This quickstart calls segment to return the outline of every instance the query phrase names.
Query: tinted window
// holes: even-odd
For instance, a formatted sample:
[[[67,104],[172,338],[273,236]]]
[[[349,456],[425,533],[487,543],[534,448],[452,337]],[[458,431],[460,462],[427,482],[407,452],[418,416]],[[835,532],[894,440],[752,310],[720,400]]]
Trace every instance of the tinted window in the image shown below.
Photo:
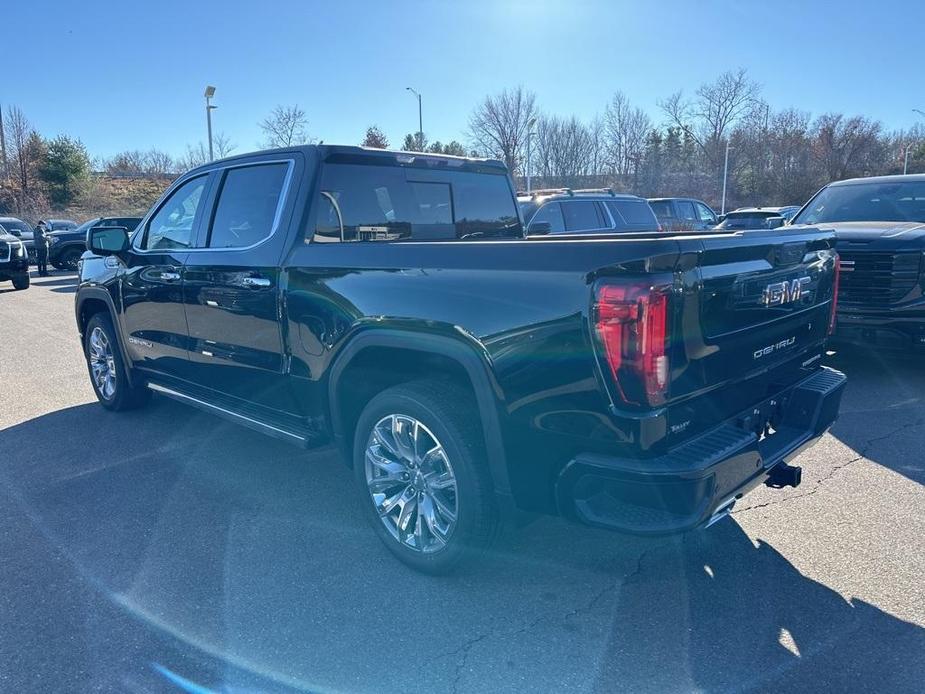
[[[200,176],[186,182],[174,191],[149,222],[142,248],[150,250],[164,250],[190,247],[192,231],[200,205],[208,176]]]
[[[725,229],[767,229],[767,218],[779,216],[776,212],[756,212],[734,212],[728,213],[723,221],[718,228]]]
[[[514,199],[506,176],[465,172],[418,170],[403,167],[348,164],[329,164],[324,167],[313,238],[317,241],[340,241],[342,232],[344,241],[363,241],[417,239],[431,240],[507,236],[518,236],[522,234]]]
[[[506,176],[500,175],[459,172],[451,174],[457,227],[457,234],[461,237],[514,237],[522,235],[515,202]]]
[[[409,184],[415,213],[421,224],[452,225],[453,221],[450,185],[445,183],[421,182],[410,182]]]
[[[627,200],[610,200],[605,202],[609,209],[618,227],[623,226],[629,226],[644,227],[650,229],[655,229],[658,223],[650,207],[645,201]]]
[[[695,212],[693,203],[689,201],[676,201],[677,209],[681,220],[688,221],[697,221],[697,217]]]
[[[600,217],[596,204],[592,201],[569,201],[561,203],[566,229],[572,231],[598,230],[604,227],[603,221]]]
[[[707,206],[698,202],[695,204],[699,218],[703,223],[715,224],[716,222],[715,216]]]
[[[225,174],[212,223],[208,246],[214,248],[230,248],[251,246],[268,237],[271,232],[288,166],[285,162],[228,169]]]
[[[548,203],[539,209],[530,222],[531,228],[535,222],[548,222],[551,228],[549,233],[561,233],[565,231],[565,223],[559,203]]]
[[[651,208],[656,216],[660,219],[669,219],[673,217],[674,213],[671,201],[666,201],[654,201],[650,202]]]
[[[906,181],[902,182],[878,182],[830,186],[819,193],[793,221],[797,224],[814,224],[830,222],[867,221],[890,221],[925,222],[925,181]]]

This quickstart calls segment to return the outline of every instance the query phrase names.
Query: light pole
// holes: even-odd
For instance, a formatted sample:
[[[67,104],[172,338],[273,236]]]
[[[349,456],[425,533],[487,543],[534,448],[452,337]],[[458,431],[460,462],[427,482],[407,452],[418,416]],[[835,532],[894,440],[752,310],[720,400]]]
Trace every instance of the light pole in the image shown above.
[[[212,130],[211,111],[217,107],[212,105],[211,102],[215,92],[215,87],[210,85],[206,87],[204,94],[206,102],[207,126],[208,135],[209,157],[210,162],[214,159],[213,152],[213,143]]]
[[[528,120],[527,145],[526,172],[526,190],[528,194],[531,192],[531,148],[533,132],[533,128],[537,120],[535,117]]]
[[[911,142],[906,144],[905,148],[904,156],[904,160],[903,175],[907,174],[909,155],[910,149],[912,145]]]
[[[925,111],[915,108],[914,107],[913,111],[923,117],[925,117]]]
[[[725,150],[725,158],[723,180],[721,214],[725,216],[726,193],[727,185],[729,154],[731,148],[731,144],[728,140]]]
[[[418,142],[419,151],[423,151],[424,147],[423,144],[423,140],[422,109],[422,98],[421,94],[411,87],[406,87],[406,90],[410,92],[417,97],[419,110],[419,119]]]

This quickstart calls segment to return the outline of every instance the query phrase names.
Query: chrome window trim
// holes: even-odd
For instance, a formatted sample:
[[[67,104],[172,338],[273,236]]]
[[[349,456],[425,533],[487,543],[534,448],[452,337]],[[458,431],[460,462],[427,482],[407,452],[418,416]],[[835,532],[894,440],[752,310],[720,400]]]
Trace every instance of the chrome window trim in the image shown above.
[[[272,238],[277,231],[282,217],[282,213],[289,196],[295,164],[295,159],[291,158],[238,163],[229,163],[192,174],[178,181],[166,191],[164,195],[142,220],[137,227],[138,232],[132,242],[132,251],[139,254],[162,254],[166,251],[182,253],[203,252],[236,252],[249,250],[257,247],[265,243]],[[150,221],[166,200],[167,193],[172,193],[187,182],[201,176],[207,176],[232,169],[282,163],[288,164],[287,172],[284,179],[270,232],[262,239],[248,246],[219,248],[203,247],[178,248],[174,249],[140,249],[136,244],[136,239],[144,235],[143,231]],[[221,196],[219,191],[215,203]]]

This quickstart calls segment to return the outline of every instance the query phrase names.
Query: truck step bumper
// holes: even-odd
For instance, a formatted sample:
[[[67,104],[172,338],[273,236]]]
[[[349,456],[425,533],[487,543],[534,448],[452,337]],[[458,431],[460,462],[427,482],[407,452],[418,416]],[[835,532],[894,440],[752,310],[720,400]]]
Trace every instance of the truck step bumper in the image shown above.
[[[843,373],[824,368],[785,391],[662,456],[648,459],[625,459],[596,454],[579,454],[565,466],[556,483],[557,503],[561,514],[587,524],[638,534],[663,534],[686,531],[711,524],[728,513],[737,499],[762,483],[775,487],[796,486],[801,480],[801,470],[787,463],[817,441],[837,419],[842,394],[847,381]],[[766,434],[768,422],[774,430]]]

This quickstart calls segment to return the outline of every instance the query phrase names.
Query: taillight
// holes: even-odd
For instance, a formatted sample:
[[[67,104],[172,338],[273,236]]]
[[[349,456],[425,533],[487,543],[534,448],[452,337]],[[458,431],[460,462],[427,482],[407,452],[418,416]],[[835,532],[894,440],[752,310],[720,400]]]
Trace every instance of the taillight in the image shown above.
[[[830,319],[828,329],[828,335],[832,335],[835,330],[837,319],[837,304],[840,281],[840,258],[838,254],[835,254],[833,285],[833,291],[830,309]]]
[[[668,290],[664,287],[602,284],[597,288],[593,319],[596,331],[601,341],[604,354],[620,396],[626,403],[656,405],[664,402],[667,394],[669,375],[668,340]]]

